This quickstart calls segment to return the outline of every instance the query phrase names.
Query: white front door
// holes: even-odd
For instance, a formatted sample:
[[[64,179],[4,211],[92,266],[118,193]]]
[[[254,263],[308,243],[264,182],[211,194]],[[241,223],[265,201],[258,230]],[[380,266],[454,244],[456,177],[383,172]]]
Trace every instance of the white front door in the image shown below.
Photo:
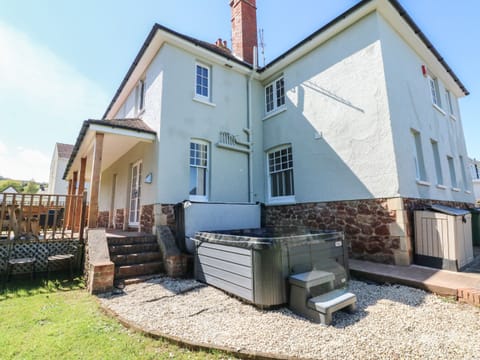
[[[142,165],[141,160],[132,165],[131,180],[130,198],[129,219],[129,226],[139,226],[140,205],[141,183],[142,169]]]

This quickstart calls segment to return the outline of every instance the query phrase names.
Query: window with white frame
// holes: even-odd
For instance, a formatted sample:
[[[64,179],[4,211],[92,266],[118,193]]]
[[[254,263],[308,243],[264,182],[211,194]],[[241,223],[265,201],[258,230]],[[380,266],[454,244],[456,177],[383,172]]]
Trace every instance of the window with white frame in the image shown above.
[[[414,158],[416,171],[416,179],[420,181],[427,181],[427,179],[424,159],[421,139],[420,132],[416,131],[418,130],[411,129],[411,132],[413,136],[415,147],[415,154]]]
[[[189,165],[190,169],[189,190],[190,200],[206,201],[208,198],[208,167],[209,163],[208,156],[208,143],[197,140],[192,140],[190,143],[190,156]]]
[[[447,161],[449,168],[450,175],[451,181],[451,187],[453,188],[457,188],[458,186],[456,174],[455,169],[454,161],[453,157],[449,156],[447,156]]]
[[[477,164],[474,162],[475,163],[471,163],[470,167],[471,175],[473,180],[479,180],[480,178],[480,170]]]
[[[461,172],[463,184],[463,189],[465,189],[465,191],[468,187],[467,186],[467,175],[466,173],[464,159],[460,154],[459,159],[461,170]]]
[[[196,63],[195,74],[196,78],[195,83],[195,93],[196,97],[204,98],[205,99],[210,100],[210,68],[205,65]]]
[[[439,88],[439,83],[437,78],[430,74],[429,73],[428,78],[430,92],[433,104],[441,108],[442,104],[441,105],[441,100]]]
[[[141,79],[138,83],[136,87],[136,102],[137,114],[144,110],[145,102],[145,80]]]
[[[450,115],[454,115],[454,111],[452,99],[452,95],[451,95],[450,91],[446,90],[446,96],[448,107],[449,113]]]
[[[439,153],[438,142],[432,139],[431,138],[432,152],[433,150],[435,168],[436,172],[437,182],[438,185],[443,185],[444,183],[441,165],[440,157]]]
[[[292,146],[287,146],[275,149],[267,153],[268,159],[269,189],[269,196],[271,200],[293,200],[294,194],[293,162],[292,150]]]
[[[280,77],[265,87],[265,105],[266,113],[270,113],[277,110],[285,105],[285,87],[284,78]]]

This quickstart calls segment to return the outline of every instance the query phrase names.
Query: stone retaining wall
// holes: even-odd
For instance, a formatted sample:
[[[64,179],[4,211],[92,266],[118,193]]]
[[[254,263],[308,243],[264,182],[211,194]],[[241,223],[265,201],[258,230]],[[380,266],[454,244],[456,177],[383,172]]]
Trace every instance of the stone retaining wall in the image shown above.
[[[299,204],[271,206],[265,206],[263,215],[266,226],[303,226],[315,229],[343,231],[349,247],[350,256],[353,258],[398,265],[410,265],[413,260],[413,210],[424,208],[434,203],[463,208],[468,208],[471,204],[421,199],[396,198],[388,199],[373,199]]]
[[[99,211],[98,216],[98,227],[101,228],[108,228],[109,224],[109,211]]]
[[[125,220],[124,216],[125,212],[124,209],[116,209],[115,214],[115,219],[114,223],[115,225],[115,229],[119,230],[123,230],[124,228]]]
[[[151,234],[153,231],[155,215],[154,217],[154,205],[152,204],[150,205],[143,205],[141,209],[140,218],[140,229],[138,229],[142,232],[149,233]]]

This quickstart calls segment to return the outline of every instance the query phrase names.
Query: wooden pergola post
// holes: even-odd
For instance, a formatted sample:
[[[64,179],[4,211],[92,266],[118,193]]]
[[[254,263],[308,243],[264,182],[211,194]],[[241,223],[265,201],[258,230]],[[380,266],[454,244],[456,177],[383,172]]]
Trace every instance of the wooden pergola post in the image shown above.
[[[98,227],[99,191],[100,186],[101,164],[102,160],[104,133],[96,133],[95,135],[93,155],[92,171],[90,185],[90,197],[88,215],[88,228],[92,229]]]
[[[82,215],[82,200],[80,196],[84,195],[85,185],[85,178],[86,166],[87,158],[81,158],[81,164],[79,178],[79,185],[77,189],[77,193],[76,194],[78,195],[76,208],[78,209],[75,215],[74,226],[74,231],[78,231],[80,227],[80,223]]]
[[[67,223],[66,228],[68,229],[72,229],[73,231],[73,225],[75,209],[76,209],[76,204],[74,200],[74,196],[76,192],[76,189],[78,177],[78,171],[74,171],[73,174],[73,179],[70,180],[69,185],[68,211],[67,214]]]

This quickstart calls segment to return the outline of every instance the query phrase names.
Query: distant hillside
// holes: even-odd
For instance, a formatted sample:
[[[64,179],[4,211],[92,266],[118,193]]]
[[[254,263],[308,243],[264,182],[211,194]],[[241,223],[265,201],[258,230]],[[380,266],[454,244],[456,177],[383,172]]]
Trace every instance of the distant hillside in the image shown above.
[[[42,185],[44,188],[48,185],[44,183],[38,183],[33,180],[28,181],[8,179],[2,178],[0,181],[0,192],[2,192],[11,185],[18,193],[37,193]]]

